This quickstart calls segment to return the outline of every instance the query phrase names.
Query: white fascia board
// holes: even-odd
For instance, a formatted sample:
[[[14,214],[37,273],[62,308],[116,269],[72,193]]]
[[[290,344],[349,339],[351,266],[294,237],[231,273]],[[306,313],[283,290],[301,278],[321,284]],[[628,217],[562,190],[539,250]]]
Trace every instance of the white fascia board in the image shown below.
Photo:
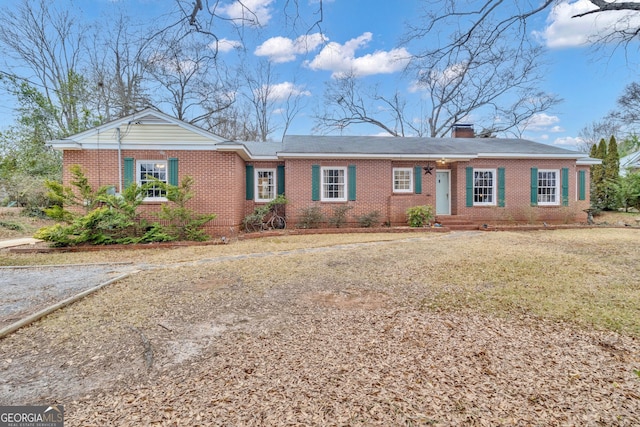
[[[57,140],[48,141],[45,143],[53,148],[53,149],[61,151],[68,150],[81,150],[82,148],[81,144],[76,141],[67,139]]]
[[[510,153],[478,153],[477,158],[507,159],[520,159],[524,160],[535,159],[562,159],[577,160],[585,156],[582,154],[575,154],[571,153],[567,154],[544,154]]]
[[[164,143],[160,142],[147,143],[135,142],[120,143],[120,149],[133,150],[165,150],[188,151],[217,151],[216,147],[214,143],[198,144],[191,143],[183,144],[177,144],[173,142]],[[102,149],[107,150],[111,149],[115,150],[119,148],[118,144],[110,141],[111,142],[91,143],[77,144],[78,149],[91,150]],[[66,149],[75,149],[73,148],[63,148]]]
[[[247,160],[264,161],[277,161],[281,159],[278,155],[272,156],[263,156],[253,155]]]
[[[576,165],[584,166],[585,165],[589,165],[589,166],[602,164],[602,160],[601,159],[589,158],[581,158],[583,159],[579,159],[576,161]]]
[[[214,149],[221,152],[234,152],[238,154],[242,159],[246,161],[255,159],[243,144],[239,144],[235,145],[217,145]]]

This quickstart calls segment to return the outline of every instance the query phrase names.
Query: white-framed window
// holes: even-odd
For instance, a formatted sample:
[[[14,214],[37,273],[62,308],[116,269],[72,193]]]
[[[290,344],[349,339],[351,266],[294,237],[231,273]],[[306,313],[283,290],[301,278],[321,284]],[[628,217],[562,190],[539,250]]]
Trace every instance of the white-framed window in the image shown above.
[[[321,170],[321,201],[347,201],[347,196],[346,190],[347,186],[347,167],[323,167]]]
[[[393,191],[396,193],[409,193],[413,192],[413,168],[393,168]]]
[[[167,161],[163,160],[138,160],[136,167],[136,181],[139,186],[158,180],[167,183],[168,176],[167,169]],[[157,185],[152,184],[150,188],[147,189],[147,194],[144,200],[151,201],[162,201],[166,200],[166,194],[163,188]]]
[[[473,201],[474,205],[496,205],[496,169],[474,169],[473,174],[473,194],[474,198]]]
[[[538,190],[537,199],[538,205],[559,205],[560,201],[559,194],[559,170],[538,170]]]
[[[276,169],[256,169],[255,190],[255,202],[267,202],[273,200],[276,196]]]

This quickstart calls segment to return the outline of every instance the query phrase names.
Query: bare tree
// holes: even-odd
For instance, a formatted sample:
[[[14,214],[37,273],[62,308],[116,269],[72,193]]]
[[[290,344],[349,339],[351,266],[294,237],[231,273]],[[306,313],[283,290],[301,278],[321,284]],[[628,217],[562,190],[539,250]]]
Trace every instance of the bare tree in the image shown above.
[[[213,115],[208,117],[203,127],[220,136],[235,141],[258,141],[258,131],[253,121],[253,112],[248,104],[235,103],[221,113]]]
[[[17,72],[22,67],[28,69],[30,84],[45,96],[48,101],[60,109],[56,119],[60,134],[66,135],[83,130],[90,124],[87,118],[89,114],[86,107],[90,94],[87,88],[87,80],[83,75],[81,65],[84,39],[87,29],[78,23],[70,10],[62,8],[58,9],[45,0],[35,2],[24,0],[20,4],[10,8],[5,8],[0,15],[0,46],[7,61],[6,68]]]
[[[581,141],[579,148],[581,152],[589,153],[592,146],[598,144],[601,139],[608,140],[613,136],[617,135],[620,130],[620,124],[611,116],[608,117],[601,120],[592,122],[581,129],[578,134]]]
[[[193,124],[207,122],[207,118],[232,105],[233,101],[225,85],[227,83],[221,80],[216,57],[217,52],[204,42],[193,38],[188,39],[179,34],[165,32],[151,42],[146,54],[145,63],[149,83],[156,86],[156,102],[160,105],[168,105],[176,118]]]
[[[418,86],[423,88],[429,97],[429,105],[425,108],[430,110],[427,119],[431,137],[447,135],[454,123],[465,120],[472,115],[494,133],[515,133],[533,116],[548,109],[560,101],[555,95],[541,92],[537,87],[542,77],[545,63],[542,59],[543,49],[524,40],[514,43],[512,31],[497,32],[496,27],[480,20],[471,31],[463,34],[455,28],[447,34],[451,43],[444,43],[444,48],[427,46],[416,54],[410,68],[417,77]],[[412,28],[406,40],[420,45],[428,33],[422,28]],[[426,28],[432,27],[433,22],[428,22]]]
[[[95,86],[94,101],[96,111],[106,121],[129,115],[146,107],[151,104],[150,97],[144,86],[145,74],[145,65],[142,59],[144,45],[140,36],[128,33],[131,26],[128,18],[122,16],[112,21],[114,26],[106,29],[100,27],[94,35],[93,48],[89,49],[90,63],[92,74],[92,82]]]
[[[454,46],[446,53],[427,47],[415,55],[406,74],[414,76],[412,86],[423,95],[418,109],[422,114],[417,118],[411,115],[406,101],[396,93],[391,96],[379,95],[376,89],[362,89],[354,75],[341,78],[331,83],[325,93],[325,112],[319,115],[317,128],[336,129],[341,130],[350,125],[363,123],[377,126],[392,135],[403,136],[407,133],[437,137],[448,135],[453,125],[461,121],[473,120],[485,128],[487,134],[522,133],[518,129],[523,127],[534,115],[547,110],[560,101],[555,95],[542,92],[537,87],[541,78],[544,65],[541,48],[524,42],[513,44],[512,39],[503,34],[497,37],[491,28],[476,31],[462,44]],[[420,45],[423,35],[414,33],[407,40]],[[454,31],[452,35],[454,39],[459,35]]]
[[[636,82],[632,82],[625,87],[622,95],[617,99],[617,109],[611,114],[624,125],[631,128],[637,128],[640,124],[640,84]]]
[[[372,125],[393,136],[405,136],[405,125],[404,108],[406,104],[397,92],[389,99],[379,94],[376,87],[364,87],[354,73],[348,73],[328,83],[324,95],[323,111],[315,116],[316,123],[315,131],[322,132],[335,130],[342,131],[349,126],[363,124]]]
[[[259,27],[263,25],[260,17],[259,6],[252,6],[250,2],[242,1],[234,2],[232,17],[227,11],[226,15],[220,10],[228,10],[228,3],[220,0],[176,0],[180,14],[180,20],[188,23],[194,31],[205,33],[216,38],[215,32],[216,24],[229,23],[239,28],[246,26]],[[295,32],[309,33],[315,28],[319,30],[324,18],[323,0],[305,3],[304,8],[299,0],[285,0],[282,6],[282,13],[288,26]],[[314,6],[309,8],[309,4]]]
[[[438,47],[437,51],[442,54],[446,54],[457,47],[464,44],[478,32],[483,32],[487,27],[492,29],[493,37],[498,38],[502,34],[508,34],[516,40],[524,40],[529,36],[528,21],[533,17],[549,9],[559,1],[555,0],[545,0],[538,2],[532,2],[528,0],[515,0],[511,1],[495,0],[487,0],[476,2],[465,2],[454,0],[424,0],[425,8],[424,22],[428,22],[426,26],[413,27],[412,32],[414,36],[423,36],[430,33],[438,33],[443,27],[458,28],[456,36],[448,43]],[[614,41],[626,45],[630,42],[637,39],[640,29],[632,24],[628,17],[622,16],[619,21],[620,25],[616,25],[601,33],[595,42],[609,42]],[[589,15],[602,14],[619,11],[640,12],[640,3],[632,1],[588,0],[594,7],[588,11],[572,17],[577,18]]]
[[[303,106],[303,98],[311,94],[291,82],[277,83],[278,76],[273,70],[270,61],[261,61],[252,70],[244,66],[237,72],[241,80],[237,86],[242,89],[239,93],[248,109],[252,111],[251,123],[256,132],[255,138],[259,141],[269,141],[277,130],[283,130],[283,134],[287,132],[292,122]],[[278,121],[276,116],[279,112],[283,121]]]

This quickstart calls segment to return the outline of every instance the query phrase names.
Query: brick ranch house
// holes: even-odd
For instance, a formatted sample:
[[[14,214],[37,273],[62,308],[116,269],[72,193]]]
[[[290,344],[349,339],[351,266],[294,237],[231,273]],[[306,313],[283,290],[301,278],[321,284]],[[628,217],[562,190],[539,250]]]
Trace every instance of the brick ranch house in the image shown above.
[[[356,226],[356,217],[379,210],[382,224],[406,225],[406,208],[419,205],[434,206],[438,221],[445,225],[461,220],[476,223],[551,222],[586,221],[585,209],[589,208],[590,165],[600,162],[581,153],[521,139],[473,138],[473,129],[467,125],[455,129],[451,138],[343,136],[286,136],[282,142],[240,142],[230,141],[153,109],[146,110],[49,144],[63,153],[63,183],[70,185],[70,165],[79,164],[94,187],[110,185],[118,192],[132,182],[143,183],[149,174],[176,185],[185,176],[193,176],[195,196],[189,206],[197,212],[218,214],[206,230],[213,236],[228,233],[230,228],[238,230],[244,217],[279,194],[284,193],[289,201],[285,210],[290,228],[297,223],[302,209],[318,205],[328,217],[336,206],[349,205],[348,222]],[[156,210],[164,201],[162,194],[150,193],[142,209]]]

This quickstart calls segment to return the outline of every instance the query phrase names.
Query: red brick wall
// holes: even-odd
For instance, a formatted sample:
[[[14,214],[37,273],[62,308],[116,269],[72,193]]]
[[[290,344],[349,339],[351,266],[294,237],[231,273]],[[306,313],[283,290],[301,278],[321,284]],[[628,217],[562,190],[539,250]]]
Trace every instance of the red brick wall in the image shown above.
[[[498,160],[482,159],[469,162],[459,162],[452,165],[456,179],[452,186],[452,191],[456,208],[453,214],[466,216],[476,222],[486,222],[491,221],[501,223],[519,222],[538,223],[544,221],[558,223],[565,223],[577,221],[586,221],[586,214],[583,210],[589,208],[589,182],[590,178],[588,166],[577,167],[574,160]],[[489,206],[466,207],[465,168],[469,167],[495,169],[501,167],[505,168],[505,207]],[[555,169],[561,172],[562,168],[569,168],[569,206],[531,206],[531,167],[542,169]],[[586,201],[578,201],[578,194],[577,181],[578,170],[586,170]]]
[[[547,160],[483,160],[437,165],[437,169],[451,169],[451,213],[478,222],[557,222],[586,221],[586,214],[582,211],[590,206],[588,200],[578,201],[577,176],[578,170],[585,170],[587,174],[586,196],[589,197],[589,166],[575,166],[575,161]],[[435,208],[436,194],[436,162],[398,162],[386,160],[298,160],[286,159],[285,164],[285,194],[290,203],[286,208],[289,227],[299,223],[301,209],[319,205],[326,216],[332,216],[334,207],[346,205],[354,207],[348,213],[348,225],[357,225],[356,217],[376,211],[380,211],[382,223],[388,222],[394,225],[406,225],[406,208],[427,204]],[[256,205],[252,200],[246,200],[246,163],[234,153],[212,151],[138,150],[123,150],[122,156],[142,160],[156,160],[179,159],[179,180],[188,175],[193,176],[195,196],[189,203],[189,207],[200,213],[215,213],[218,217],[206,228],[214,236],[227,235],[232,227],[236,233],[244,217],[252,212]],[[465,170],[468,166],[479,168],[505,168],[506,207],[477,207],[469,208],[465,206]],[[356,164],[356,200],[345,202],[323,202],[311,200],[312,165],[343,167]],[[64,184],[70,185],[69,165],[81,164],[91,184],[95,186],[118,184],[118,172],[117,151],[113,150],[64,151]],[[542,169],[556,169],[569,168],[569,206],[530,206],[530,167]],[[421,168],[429,165],[434,167],[430,175],[421,170],[422,194],[394,194],[392,190],[392,171],[394,167]],[[274,168],[284,162],[270,161],[247,162],[258,168]],[[158,203],[148,203],[143,208],[148,211],[158,209]]]
[[[288,222],[294,224],[300,221],[301,210],[313,206],[319,206],[326,217],[332,216],[335,207],[345,205],[354,207],[348,213],[348,219],[349,225],[357,225],[357,217],[376,211],[381,213],[381,222],[389,222],[393,224],[406,224],[406,217],[405,212],[408,207],[435,203],[435,171],[432,171],[433,177],[432,185],[421,171],[422,193],[418,194],[393,193],[393,168],[400,167],[409,168],[426,166],[427,162],[394,162],[387,160],[287,160],[285,164],[286,182],[286,195],[290,202],[287,208]],[[322,167],[347,167],[351,165],[356,165],[356,200],[344,202],[328,202],[312,201],[311,189],[312,185],[312,165],[318,165]]]
[[[122,150],[123,159],[129,157],[139,160],[167,160],[171,158],[178,158],[179,181],[186,176],[192,176],[195,182],[192,189],[196,196],[189,201],[187,206],[197,212],[205,214],[215,213],[218,217],[207,225],[207,229],[212,235],[229,234],[229,227],[237,227],[241,222],[245,214],[244,192],[245,184],[244,162],[237,154],[228,152],[204,151],[147,150]],[[91,185],[98,187],[104,185],[114,185],[118,189],[118,159],[116,150],[84,150],[80,151],[64,151],[64,185],[70,185],[71,176],[68,167],[76,163],[81,165]],[[158,210],[160,203],[153,202],[142,205],[141,212],[150,212]]]

